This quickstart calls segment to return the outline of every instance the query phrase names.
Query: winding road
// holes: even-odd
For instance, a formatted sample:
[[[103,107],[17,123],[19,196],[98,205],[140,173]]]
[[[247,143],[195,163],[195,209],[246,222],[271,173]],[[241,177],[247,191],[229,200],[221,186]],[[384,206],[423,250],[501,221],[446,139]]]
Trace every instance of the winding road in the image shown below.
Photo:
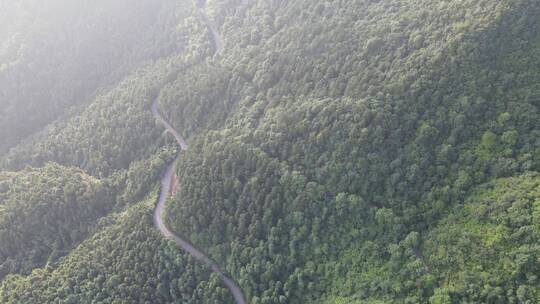
[[[170,164],[166,168],[162,174],[161,179],[161,188],[159,198],[154,213],[154,223],[164,237],[173,241],[180,247],[196,259],[210,266],[213,272],[219,274],[224,285],[229,289],[232,294],[234,299],[237,304],[246,304],[246,301],[241,290],[233,280],[223,274],[220,270],[219,266],[201,251],[196,248],[189,242],[176,235],[168,229],[163,220],[166,202],[171,190],[171,186],[173,179],[175,167],[181,153],[178,153],[177,158]],[[183,138],[163,117],[159,112],[157,108],[157,98],[151,106],[151,112],[164,126],[169,133],[173,135],[182,153],[187,150],[188,146]],[[211,23],[203,7],[200,7],[204,20],[211,32],[217,52],[223,47],[223,41]]]

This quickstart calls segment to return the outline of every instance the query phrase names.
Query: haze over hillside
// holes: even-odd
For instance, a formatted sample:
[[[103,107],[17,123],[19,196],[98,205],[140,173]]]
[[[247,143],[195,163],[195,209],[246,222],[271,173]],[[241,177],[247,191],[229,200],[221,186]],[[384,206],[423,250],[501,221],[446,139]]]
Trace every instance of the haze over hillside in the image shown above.
[[[0,1],[0,303],[328,303],[540,303],[540,33],[540,2],[532,0],[397,0],[351,0],[313,1],[257,0],[51,1]]]

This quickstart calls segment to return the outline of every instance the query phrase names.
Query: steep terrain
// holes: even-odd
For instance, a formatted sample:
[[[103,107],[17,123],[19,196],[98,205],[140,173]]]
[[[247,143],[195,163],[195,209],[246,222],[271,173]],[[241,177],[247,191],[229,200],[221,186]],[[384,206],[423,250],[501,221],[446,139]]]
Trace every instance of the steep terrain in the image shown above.
[[[436,274],[422,250],[423,239],[455,205],[465,204],[470,189],[495,177],[517,175],[530,170],[539,170],[539,124],[537,94],[539,42],[538,4],[527,1],[515,3],[491,1],[440,4],[425,11],[413,11],[422,1],[408,1],[392,4],[384,2],[371,3],[357,2],[380,16],[389,13],[379,22],[409,17],[385,35],[383,23],[372,32],[361,28],[357,35],[364,41],[377,40],[358,47],[356,35],[334,35],[327,21],[322,24],[316,40],[318,49],[313,55],[292,40],[294,27],[288,26],[267,37],[260,37],[260,44],[275,51],[263,53],[268,58],[256,58],[256,53],[244,57],[246,65],[235,65],[234,69],[245,68],[237,76],[224,73],[223,89],[225,101],[202,99],[201,107],[211,106],[209,113],[222,113],[221,104],[236,104],[238,111],[221,127],[215,124],[207,126],[218,130],[201,133],[192,139],[191,149],[181,161],[178,172],[181,185],[177,200],[169,209],[169,224],[177,231],[199,244],[233,275],[252,302],[268,303],[283,302],[351,301],[416,302],[438,301],[434,291],[445,285],[445,276]],[[488,301],[491,289],[503,289],[507,292],[500,301],[508,301],[518,292],[519,284],[509,287],[501,273],[499,278],[486,284],[486,290],[452,290],[443,298],[455,301]],[[290,4],[234,8],[250,16],[267,13],[271,21],[273,10],[306,9],[296,2]],[[335,4],[315,5],[313,14],[344,14],[343,18],[360,10],[338,11]],[[185,104],[179,102],[176,121],[188,126],[193,114]],[[224,57],[221,62],[207,64],[207,78],[218,77],[229,61]],[[356,77],[365,77],[353,91],[353,78],[339,79],[357,61],[366,65],[354,71]],[[201,82],[189,83],[183,74],[171,92],[187,87],[196,93]],[[335,48],[337,38],[356,56],[328,57],[344,48]],[[236,82],[247,94],[237,100],[231,88]],[[174,98],[163,95],[163,106],[174,106]],[[523,301],[535,301],[537,291],[529,291]],[[356,264],[354,277],[347,269],[351,263]],[[309,24],[321,19],[294,19]],[[243,32],[242,25],[234,24],[235,32]],[[410,23],[416,13],[422,22]],[[297,58],[305,58],[306,62],[296,65]],[[312,27],[304,25],[304,37]],[[525,290],[536,290],[531,282]],[[347,57],[346,65],[338,63]],[[313,72],[320,76],[307,78]]]
[[[25,273],[34,268],[44,266],[46,262],[53,262],[87,237],[97,219],[107,213],[113,206],[113,199],[107,185],[77,169],[62,167],[50,164],[41,169],[29,169],[19,172],[1,172],[0,177],[0,243],[3,244],[0,249],[0,279],[7,274],[16,272]]]
[[[237,304],[245,304],[246,302],[240,288],[229,278],[222,273],[221,272],[218,265],[210,259],[207,255],[196,248],[188,241],[170,231],[165,224],[163,218],[168,197],[172,190],[171,188],[175,180],[175,175],[174,170],[178,159],[177,159],[166,167],[161,177],[161,184],[160,193],[154,213],[154,222],[156,226],[160,231],[163,236],[174,241],[180,248],[189,254],[198,261],[211,267],[213,272],[221,276],[222,281],[227,288],[229,289]],[[152,112],[163,124],[168,132],[174,136],[181,152],[185,152],[187,149],[187,145],[184,139],[179,135],[177,131],[172,128],[169,123],[165,121],[157,109],[157,104],[155,101],[152,105]]]
[[[175,37],[175,47],[160,52],[163,43],[137,40],[137,45],[149,48],[147,64],[134,64],[114,81],[103,75],[91,87],[72,91],[88,98],[78,107],[43,116],[32,131],[14,135],[0,161],[6,179],[0,180],[0,193],[13,193],[18,180],[10,178],[54,170],[73,177],[80,190],[91,184],[102,185],[110,201],[100,213],[78,213],[81,218],[57,218],[55,222],[87,221],[92,227],[68,241],[57,241],[60,254],[52,254],[40,245],[54,238],[46,232],[32,236],[35,240],[17,248],[22,252],[40,252],[25,268],[10,267],[0,285],[0,299],[5,303],[70,302],[233,303],[234,299],[211,268],[164,239],[153,226],[152,213],[156,201],[169,235],[185,239],[241,288],[248,303],[534,303],[540,301],[537,273],[540,269],[538,192],[540,159],[540,3],[530,0],[474,0],[436,2],[425,0],[333,1],[235,0],[179,1],[168,8],[164,2],[158,24]],[[0,220],[4,214],[31,220],[33,215],[24,210],[64,199],[32,189],[33,196],[0,196]],[[164,204],[171,176],[177,176],[176,192]],[[16,98],[49,92],[47,85],[39,90],[30,87]],[[5,73],[0,61],[0,85],[17,79]],[[164,135],[160,119],[154,119],[158,108],[172,136]],[[155,193],[162,176],[162,195]],[[147,32],[160,31],[142,23]],[[6,110],[2,115],[17,120]]]
[[[54,0],[47,3],[34,0],[25,0],[12,3],[5,1],[0,8],[0,19],[7,22],[0,29],[0,112],[0,154],[37,131],[75,106],[88,103],[99,92],[115,86],[118,81],[135,69],[140,67],[148,60],[178,52],[182,44],[174,29],[176,20],[166,14],[177,6],[174,1],[164,0],[131,2],[133,1],[84,1],[79,3],[63,0]]]
[[[35,270],[28,276],[9,276],[0,283],[0,299],[2,303],[183,303],[233,303],[227,290],[221,287],[219,277],[211,274],[210,270],[189,257],[180,253],[174,244],[167,242],[152,225],[152,211],[156,197],[155,192],[145,200],[137,203],[125,211],[108,217],[101,221],[99,230],[70,253],[59,265]]]

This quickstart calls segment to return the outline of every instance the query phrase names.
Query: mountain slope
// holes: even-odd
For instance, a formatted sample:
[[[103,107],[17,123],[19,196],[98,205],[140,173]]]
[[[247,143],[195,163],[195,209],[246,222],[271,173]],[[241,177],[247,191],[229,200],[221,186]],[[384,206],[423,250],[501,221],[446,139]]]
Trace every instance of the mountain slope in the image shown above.
[[[14,3],[6,3],[0,13],[0,19],[8,21],[0,30],[0,74],[0,135],[3,139],[0,145],[1,153],[42,128],[75,106],[88,103],[97,93],[106,88],[115,86],[116,82],[146,61],[181,51],[182,44],[174,28],[176,19],[172,18],[169,12],[175,10],[176,2],[167,0],[138,2],[134,4],[128,1],[98,1],[79,3],[62,0],[54,0],[45,4],[34,0],[25,0]]]
[[[0,298],[3,303],[87,303],[91,302],[110,303],[232,303],[229,293],[219,285],[219,278],[211,274],[210,270],[197,263],[187,255],[180,254],[173,244],[162,238],[152,226],[152,209],[156,197],[155,193],[147,199],[134,205],[123,212],[111,215],[100,222],[100,231],[82,243],[56,266],[35,270],[28,276],[9,276],[0,283]]]
[[[254,59],[253,85],[259,92],[228,121],[226,129],[197,136],[178,170],[181,185],[176,203],[169,207],[169,222],[173,228],[200,244],[228,269],[255,303],[291,302],[297,303],[322,301],[330,283],[341,276],[332,269],[343,269],[345,262],[325,268],[328,260],[361,262],[362,268],[369,275],[369,264],[384,265],[393,258],[394,250],[412,250],[412,255],[395,261],[387,278],[374,279],[382,274],[376,271],[366,278],[367,286],[355,284],[354,279],[341,283],[351,288],[343,295],[361,299],[419,302],[428,302],[441,282],[429,277],[421,250],[415,247],[452,205],[465,203],[466,193],[474,186],[500,176],[508,176],[539,168],[539,119],[536,101],[539,25],[536,16],[540,7],[534,2],[485,1],[481,3],[464,2],[427,11],[434,16],[456,14],[446,19],[426,17],[443,23],[427,29],[447,35],[426,41],[415,49],[412,43],[406,53],[390,52],[381,30],[375,33],[384,40],[378,42],[381,52],[362,52],[357,61],[368,63],[356,73],[376,80],[376,90],[362,89],[346,98],[330,97],[324,87],[335,80],[327,79],[308,89],[309,95],[301,98],[304,79],[291,78],[285,71],[294,66],[286,61]],[[404,1],[408,6],[400,9],[388,4],[387,11],[407,16],[418,2]],[[299,58],[289,52],[267,51],[266,56]],[[297,41],[279,31],[268,40]],[[251,14],[279,7],[254,5]],[[322,70],[333,62],[326,56],[319,64]],[[340,258],[342,250],[363,253]],[[458,293],[452,296],[459,301],[471,296]],[[315,63],[303,62],[303,69],[315,68]],[[256,73],[272,79],[257,82]],[[478,291],[473,297],[484,300],[487,296]],[[318,40],[337,38],[319,33]],[[233,32],[243,32],[242,26],[235,25]],[[348,58],[346,67],[354,66],[354,60]],[[383,69],[369,64],[390,64]],[[374,4],[373,13],[385,4]],[[303,57],[311,60],[318,54]]]
[[[377,241],[363,245],[357,244],[342,252],[339,259],[327,263],[326,268],[333,269],[332,291],[327,299],[327,303],[383,303],[396,301],[396,296],[405,288],[410,288],[423,297],[421,301],[428,303],[536,303],[540,292],[536,279],[539,249],[537,245],[538,229],[538,174],[527,174],[515,177],[498,179],[475,188],[466,198],[464,203],[450,209],[445,217],[425,234],[413,232],[400,242],[385,249]],[[389,253],[387,258],[372,253],[376,250]],[[418,301],[419,297],[415,298],[410,296],[399,301]]]
[[[46,262],[54,262],[87,237],[98,219],[107,213],[113,206],[112,192],[107,185],[101,181],[91,177],[76,169],[61,167],[53,164],[49,164],[41,169],[29,169],[19,172],[1,172],[0,177],[0,241],[2,245],[0,251],[0,278],[12,272],[27,273],[35,268],[44,266]]]
[[[178,182],[173,200],[167,204],[166,225],[209,255],[243,289],[249,303],[455,303],[467,302],[526,303],[539,300],[534,273],[537,268],[536,228],[537,172],[540,168],[540,68],[540,4],[531,0],[434,1],[420,0],[380,1],[210,1],[182,2],[170,14],[181,42],[180,50],[163,56],[130,74],[110,90],[105,89],[85,107],[10,150],[2,159],[2,169],[19,170],[28,165],[40,167],[50,161],[81,168],[88,174],[108,181],[113,189],[119,221],[104,223],[103,230],[85,241],[92,260],[102,251],[108,261],[120,261],[129,255],[128,263],[88,264],[89,273],[96,270],[111,283],[95,282],[93,276],[77,276],[77,268],[88,259],[79,247],[51,269],[38,269],[28,277],[12,276],[5,280],[2,295],[13,302],[62,300],[131,301],[139,297],[157,303],[182,302],[172,294],[185,294],[186,301],[202,302],[231,301],[213,275],[198,273],[160,275],[162,267],[126,269],[132,258],[160,246],[150,222],[126,219],[147,217],[153,200],[130,207],[150,191],[166,162],[173,159],[172,139],[160,135],[162,130],[150,114],[150,106],[155,99],[166,120],[186,138],[191,148],[180,157],[177,169]],[[64,283],[76,277],[76,283],[62,295],[46,288],[61,276]],[[119,246],[120,239],[107,237],[120,231],[128,239],[139,237],[140,246]],[[41,282],[34,297],[23,293],[33,279]],[[105,287],[106,295],[78,289],[82,286]],[[172,269],[194,262],[181,260],[165,263]],[[190,283],[189,288],[177,290],[175,278]],[[224,43],[220,45],[208,23],[214,24]],[[111,274],[126,271],[123,281]],[[149,300],[156,289],[164,294]],[[501,192],[510,193],[510,197],[498,199]],[[468,263],[462,257],[468,252],[472,258]],[[105,248],[123,248],[110,254]],[[131,287],[127,290],[118,286],[122,282]],[[130,277],[142,276],[135,284]]]

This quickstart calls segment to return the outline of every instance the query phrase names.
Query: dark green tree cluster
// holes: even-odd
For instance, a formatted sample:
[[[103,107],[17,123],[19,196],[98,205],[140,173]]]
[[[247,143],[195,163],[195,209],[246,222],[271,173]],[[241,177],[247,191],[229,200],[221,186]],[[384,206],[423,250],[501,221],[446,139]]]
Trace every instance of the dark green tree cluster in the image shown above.
[[[116,213],[101,220],[99,231],[76,248],[55,267],[47,267],[35,270],[28,276],[10,275],[0,283],[0,302],[5,303],[159,303],[201,303],[205,304],[232,303],[232,299],[229,293],[221,284],[220,279],[205,266],[198,263],[189,256],[180,252],[174,244],[164,239],[152,226],[152,210],[156,197],[155,192],[148,199],[129,208],[123,212]]]
[[[175,80],[162,88],[159,98],[159,105],[161,109],[167,109],[164,114],[168,121],[172,122],[176,130],[180,130],[184,136],[191,136],[204,130],[217,129],[223,125],[229,117],[235,114],[239,103],[254,92],[249,82],[244,79],[235,79],[236,74],[229,69],[220,66],[215,62],[205,63],[193,65],[177,75]]]
[[[192,146],[178,168],[181,185],[177,200],[169,208],[169,222],[174,229],[200,245],[224,266],[240,284],[254,303],[304,302],[362,300],[425,302],[441,298],[445,279],[422,249],[424,238],[455,205],[467,204],[467,193],[473,187],[498,177],[516,175],[540,169],[540,122],[537,93],[540,25],[536,17],[540,9],[533,1],[493,1],[429,4],[425,1],[404,1],[396,3],[356,1],[365,9],[345,10],[346,3],[260,3],[255,2],[229,4],[223,9],[215,2],[215,19],[227,36],[230,31],[231,51],[219,53],[216,64],[223,68],[234,58],[243,69],[242,77],[235,69],[232,76],[247,81],[258,94],[245,96],[219,132],[210,131],[192,138]],[[458,291],[450,295],[452,301],[488,301],[488,294],[481,290]],[[308,18],[297,18],[272,33],[272,19],[280,15],[280,8],[292,14],[297,9]],[[506,289],[499,301],[514,301],[517,290]],[[331,30],[335,27],[343,30],[347,20],[360,20],[341,35]],[[346,268],[347,263],[360,265],[353,270],[363,278],[356,281]],[[249,36],[233,35],[245,31],[248,24],[257,24]],[[529,297],[523,298],[534,302],[535,291],[525,284]],[[180,116],[178,120],[191,122],[194,116]],[[218,12],[224,12],[237,18],[221,18]],[[337,282],[350,289],[335,287],[327,282]],[[360,48],[355,40],[360,38],[366,42]],[[270,48],[271,52],[248,52]],[[339,280],[346,273],[351,280]],[[343,48],[335,47],[339,41],[345,44]],[[510,280],[500,273],[500,280]],[[289,187],[301,189],[291,193]]]
[[[191,147],[194,152],[187,154],[178,169],[181,186],[176,201],[171,203],[168,210],[170,226],[205,249],[236,278],[254,303],[282,303],[308,301],[316,301],[321,296],[323,280],[318,262],[337,254],[341,247],[370,232],[360,230],[358,226],[369,222],[370,206],[360,197],[344,193],[335,196],[323,185],[310,181],[298,171],[294,171],[286,164],[271,158],[260,149],[228,136],[226,132],[214,132]]]
[[[171,146],[166,146],[148,159],[140,161],[135,161],[131,163],[128,169],[116,171],[111,177],[107,179],[113,189],[115,190],[116,196],[117,209],[120,209],[126,205],[137,202],[144,198],[155,186],[166,166],[173,161],[177,153],[176,149]]]
[[[41,169],[28,169],[18,172],[1,172],[0,177],[0,245],[0,279],[9,273],[27,273],[34,268],[43,266],[47,263],[54,262],[87,237],[98,219],[106,214],[113,206],[113,196],[108,186],[101,181],[85,174],[79,169],[62,167],[54,164],[49,164]]]

